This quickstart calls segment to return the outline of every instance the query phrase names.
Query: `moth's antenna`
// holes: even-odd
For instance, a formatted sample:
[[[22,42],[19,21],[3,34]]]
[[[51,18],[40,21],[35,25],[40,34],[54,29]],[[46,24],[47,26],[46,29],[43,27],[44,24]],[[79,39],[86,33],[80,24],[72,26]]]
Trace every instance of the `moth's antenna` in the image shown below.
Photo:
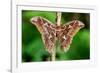
[[[80,16],[80,14],[78,13],[74,13],[72,19],[73,20],[79,20]]]
[[[57,21],[57,25],[60,26],[61,24],[61,12],[57,12],[57,19],[56,17]]]

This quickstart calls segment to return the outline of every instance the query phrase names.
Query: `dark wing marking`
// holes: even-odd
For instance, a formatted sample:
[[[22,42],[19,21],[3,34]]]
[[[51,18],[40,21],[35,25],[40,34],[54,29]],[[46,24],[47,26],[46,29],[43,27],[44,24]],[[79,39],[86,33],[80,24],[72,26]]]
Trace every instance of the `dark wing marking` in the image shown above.
[[[51,22],[44,18],[39,16],[35,16],[37,17],[33,17],[31,20],[32,24],[34,24],[37,28],[41,34],[42,35],[42,39],[45,45],[45,46],[50,54],[51,52],[52,54],[54,47],[55,49],[56,38],[56,34],[55,27]]]

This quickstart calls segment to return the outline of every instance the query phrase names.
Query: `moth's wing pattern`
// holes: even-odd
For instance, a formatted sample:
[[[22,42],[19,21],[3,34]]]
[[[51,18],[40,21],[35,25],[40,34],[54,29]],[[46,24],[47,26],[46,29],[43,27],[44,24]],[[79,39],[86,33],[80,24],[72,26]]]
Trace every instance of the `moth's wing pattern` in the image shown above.
[[[75,20],[73,21],[71,21],[65,24],[64,24],[63,28],[64,26],[64,30],[62,32],[61,39],[60,37],[61,46],[62,50],[66,52],[67,50],[68,52],[68,48],[69,49],[72,42],[73,37],[75,36],[80,29],[84,27],[84,25],[81,21]]]
[[[42,35],[42,39],[45,45],[45,46],[49,53],[52,53],[54,48],[55,48],[56,36],[55,26],[52,24],[54,23],[52,23],[48,20],[42,17],[38,16],[35,17],[34,17],[31,19],[31,23],[35,25],[41,34]]]

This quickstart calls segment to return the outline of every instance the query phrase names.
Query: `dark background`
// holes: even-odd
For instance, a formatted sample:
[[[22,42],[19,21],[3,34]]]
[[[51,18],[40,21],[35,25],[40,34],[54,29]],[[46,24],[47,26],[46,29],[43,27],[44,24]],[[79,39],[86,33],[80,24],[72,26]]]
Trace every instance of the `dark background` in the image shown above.
[[[36,27],[32,24],[31,25],[30,19],[35,16],[41,16],[45,18],[54,23],[56,23],[55,18],[56,20],[56,12],[52,12],[40,11],[24,10],[22,10],[22,61],[25,62],[32,62],[47,61],[50,59],[50,55],[49,54],[45,49],[44,45],[42,41],[41,36],[39,32]],[[65,53],[63,52],[59,49],[60,48],[59,46],[57,50],[56,53],[56,59],[57,61],[74,60],[80,60],[89,59],[90,57],[90,14],[88,13],[74,13],[66,12],[62,12],[62,19],[61,17],[62,21],[61,20],[62,24],[62,25],[67,22],[72,20],[77,19],[81,21],[85,24],[85,27],[78,32],[73,39],[72,43],[68,52]]]

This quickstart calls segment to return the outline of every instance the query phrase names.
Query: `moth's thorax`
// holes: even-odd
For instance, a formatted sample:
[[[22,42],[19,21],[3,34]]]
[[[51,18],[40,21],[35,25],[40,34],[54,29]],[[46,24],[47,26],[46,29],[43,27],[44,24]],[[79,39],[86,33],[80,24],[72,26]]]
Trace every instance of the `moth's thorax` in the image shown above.
[[[56,37],[59,38],[62,34],[65,29],[66,29],[65,26],[57,26],[55,27],[56,33]]]

